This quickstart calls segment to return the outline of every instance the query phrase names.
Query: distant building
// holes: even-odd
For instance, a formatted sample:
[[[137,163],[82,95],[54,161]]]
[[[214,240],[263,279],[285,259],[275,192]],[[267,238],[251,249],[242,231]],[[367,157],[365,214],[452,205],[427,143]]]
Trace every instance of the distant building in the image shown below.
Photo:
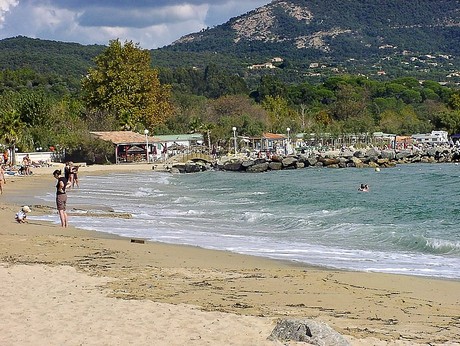
[[[248,69],[274,69],[277,67],[271,62],[266,62],[268,63],[260,64],[256,64],[249,66],[248,65]]]
[[[430,143],[439,144],[448,143],[449,139],[448,138],[448,132],[444,131],[432,131],[431,133],[427,134],[415,134],[410,137],[417,143]]]
[[[155,137],[161,149],[166,146],[169,146],[175,144],[180,146],[189,147],[197,145],[202,145],[204,140],[202,133],[194,133],[192,134],[186,134],[164,135],[156,135]]]

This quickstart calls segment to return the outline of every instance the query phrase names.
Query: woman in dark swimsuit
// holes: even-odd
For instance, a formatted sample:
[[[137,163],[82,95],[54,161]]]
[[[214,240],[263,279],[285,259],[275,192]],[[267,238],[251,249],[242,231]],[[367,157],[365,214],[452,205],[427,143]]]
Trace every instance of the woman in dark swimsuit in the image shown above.
[[[61,170],[55,170],[52,175],[57,179],[56,192],[56,204],[60,219],[62,227],[67,227],[68,223],[68,219],[66,211],[67,194],[66,193],[67,180],[65,177],[61,177]]]

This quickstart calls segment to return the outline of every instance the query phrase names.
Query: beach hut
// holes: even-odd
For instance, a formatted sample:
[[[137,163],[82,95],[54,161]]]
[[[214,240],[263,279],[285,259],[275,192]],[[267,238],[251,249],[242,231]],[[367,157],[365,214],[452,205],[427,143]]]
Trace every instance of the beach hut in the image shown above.
[[[160,141],[155,137],[145,135],[147,134],[142,134],[130,131],[109,131],[105,132],[90,132],[93,137],[113,143],[115,152],[116,163],[133,162],[140,162],[147,161],[147,153],[152,153],[156,147]],[[147,149],[147,144],[149,148]]]

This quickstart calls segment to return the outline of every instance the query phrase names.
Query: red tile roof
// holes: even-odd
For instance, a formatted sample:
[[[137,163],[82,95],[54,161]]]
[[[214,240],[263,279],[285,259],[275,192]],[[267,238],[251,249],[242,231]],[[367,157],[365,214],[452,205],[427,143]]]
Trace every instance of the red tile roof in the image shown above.
[[[263,133],[263,134],[262,138],[266,139],[277,140],[282,140],[286,138],[286,136],[282,134],[267,133]]]
[[[130,131],[109,131],[107,132],[89,132],[94,136],[105,141],[109,141],[115,144],[145,144],[146,142],[145,134],[142,134]],[[148,141],[151,143],[160,141],[157,138],[148,136]]]

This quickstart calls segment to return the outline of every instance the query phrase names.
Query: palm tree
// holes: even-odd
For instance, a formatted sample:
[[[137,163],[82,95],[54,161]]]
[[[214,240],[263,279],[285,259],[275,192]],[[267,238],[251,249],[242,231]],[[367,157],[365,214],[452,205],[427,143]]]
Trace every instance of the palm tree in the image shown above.
[[[16,145],[21,138],[22,135],[25,128],[25,124],[21,120],[19,115],[16,110],[13,109],[3,112],[0,122],[0,132],[2,135],[2,139],[8,144],[11,151],[11,161],[14,166],[16,164],[15,157]]]

